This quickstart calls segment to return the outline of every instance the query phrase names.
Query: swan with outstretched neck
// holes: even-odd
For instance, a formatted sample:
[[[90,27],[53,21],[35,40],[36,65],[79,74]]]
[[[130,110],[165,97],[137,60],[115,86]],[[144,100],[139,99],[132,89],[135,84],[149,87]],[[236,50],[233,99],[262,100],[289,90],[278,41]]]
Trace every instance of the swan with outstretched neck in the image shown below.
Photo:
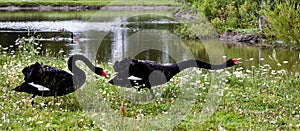
[[[155,62],[151,61],[138,60],[129,58],[127,58],[121,61],[116,61],[114,64],[114,69],[118,74],[108,82],[111,84],[116,85],[124,87],[128,87],[128,88],[136,86],[139,90],[142,88],[149,88],[151,94],[154,96],[153,92],[151,88],[151,87],[163,84],[169,81],[173,77],[181,71],[188,68],[194,67],[207,69],[212,70],[224,69],[225,68],[231,67],[240,63],[237,58],[232,58],[221,64],[212,64],[204,62],[197,60],[188,60],[180,62],[174,64],[166,65],[159,64]]]
[[[33,94],[32,98],[35,98],[37,96],[55,96],[53,97],[66,95],[75,91],[81,87],[85,82],[86,80],[86,76],[85,72],[75,65],[76,61],[82,61],[91,70],[96,74],[102,76],[107,77],[107,75],[102,68],[94,66],[87,58],[82,55],[72,55],[68,60],[68,69],[74,74],[71,74],[61,69],[54,67],[46,65],[41,64],[37,62],[36,63],[26,67],[22,70],[24,77],[25,82],[13,89],[17,92],[25,92],[31,94]],[[33,105],[33,100],[32,103]]]

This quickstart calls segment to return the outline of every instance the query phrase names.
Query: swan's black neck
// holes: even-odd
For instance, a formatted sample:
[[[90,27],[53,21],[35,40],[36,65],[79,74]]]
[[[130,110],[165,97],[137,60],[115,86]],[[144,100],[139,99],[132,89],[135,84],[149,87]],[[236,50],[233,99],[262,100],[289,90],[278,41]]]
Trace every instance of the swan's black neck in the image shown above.
[[[188,60],[181,62],[177,63],[177,65],[179,69],[179,70],[183,70],[191,67],[195,67],[207,69],[214,70],[223,69],[227,67],[228,67],[227,62],[220,64],[211,64],[197,60]]]
[[[73,82],[76,89],[80,87],[84,84],[86,79],[86,75],[84,71],[82,70],[75,64],[77,60],[80,60],[86,64],[89,68],[91,70],[94,72],[95,72],[95,67],[87,58],[82,55],[72,55],[68,60],[68,66],[69,70],[73,73]]]

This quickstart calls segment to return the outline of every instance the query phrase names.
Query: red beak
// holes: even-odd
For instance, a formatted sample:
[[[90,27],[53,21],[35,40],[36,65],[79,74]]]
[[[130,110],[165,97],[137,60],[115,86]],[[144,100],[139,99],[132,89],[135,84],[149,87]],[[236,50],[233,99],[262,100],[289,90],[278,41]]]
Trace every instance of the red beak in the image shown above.
[[[240,61],[236,58],[234,58],[231,60],[235,63],[233,64],[240,64],[242,62],[238,62]]]
[[[102,76],[107,77],[107,75],[102,69],[101,74],[102,72]]]

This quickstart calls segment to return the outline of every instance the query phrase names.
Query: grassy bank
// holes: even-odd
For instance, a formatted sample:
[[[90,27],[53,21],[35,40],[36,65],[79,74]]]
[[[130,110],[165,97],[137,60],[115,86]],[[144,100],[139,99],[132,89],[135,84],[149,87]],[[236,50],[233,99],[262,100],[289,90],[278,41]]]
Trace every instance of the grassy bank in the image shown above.
[[[70,0],[66,1],[60,0],[24,0],[20,1],[16,0],[13,1],[9,0],[0,0],[0,5],[4,5],[8,6],[12,5],[19,6],[27,6],[46,5],[50,5],[57,6],[64,5],[71,6],[78,5],[97,6],[104,6],[109,4],[116,5],[177,5],[179,4],[174,2],[176,1],[166,0],[156,0],[148,1],[138,0],[140,1],[132,0],[88,0]]]
[[[282,130],[293,130],[300,129],[300,125],[299,121],[300,117],[300,100],[299,96],[300,78],[299,73],[292,73],[282,69],[272,69],[269,65],[265,64],[258,67],[253,67],[246,69],[239,67],[235,67],[228,69],[223,73],[226,79],[225,85],[223,89],[223,96],[214,115],[202,124],[198,120],[202,109],[207,101],[207,96],[212,80],[214,72],[203,70],[188,70],[179,74],[168,83],[161,87],[156,87],[155,89],[161,88],[165,90],[161,95],[161,99],[145,104],[139,104],[126,99],[125,101],[128,111],[126,116],[133,119],[142,119],[153,118],[162,113],[168,113],[170,107],[177,99],[180,95],[180,91],[187,86],[191,89],[195,89],[196,102],[183,122],[175,127],[174,130],[218,130],[218,127],[222,127],[228,130],[273,130],[277,129]],[[100,130],[103,128],[99,122],[91,118],[83,107],[84,103],[79,103],[83,100],[74,93],[58,98],[57,102],[53,104],[53,97],[44,98],[42,97],[37,97],[35,106],[31,106],[29,99],[32,96],[24,93],[17,93],[11,90],[23,82],[23,76],[21,72],[24,67],[37,61],[66,70],[66,56],[52,56],[47,53],[43,56],[39,56],[39,45],[26,44],[16,45],[17,51],[11,51],[11,48],[0,48],[0,69],[1,73],[0,84],[0,115],[1,119],[0,124],[0,130],[22,130],[26,129],[37,130],[43,129],[56,130]],[[97,85],[90,94],[87,94],[86,99],[90,96],[96,95],[103,97],[112,109],[118,113],[122,98],[121,88],[107,84],[103,77],[91,76],[90,82]],[[112,65],[100,64],[109,74],[113,74]],[[100,123],[105,123],[106,118],[102,118]],[[120,125],[119,129],[127,128]],[[42,104],[47,101],[49,104]],[[88,90],[89,84],[86,84]]]

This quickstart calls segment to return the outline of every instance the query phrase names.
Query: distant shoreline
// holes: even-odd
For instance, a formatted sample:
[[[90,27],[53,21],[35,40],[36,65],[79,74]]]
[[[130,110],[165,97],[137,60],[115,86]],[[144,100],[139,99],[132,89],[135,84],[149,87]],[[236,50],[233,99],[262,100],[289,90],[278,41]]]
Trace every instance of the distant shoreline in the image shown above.
[[[166,10],[175,9],[179,7],[177,6],[171,6],[163,5],[159,6],[145,5],[139,6],[141,5],[135,6],[130,6],[126,5],[122,6],[118,5],[111,5],[103,6],[95,5],[97,6],[91,5],[93,6],[85,5],[73,5],[75,6],[69,5],[54,5],[56,6],[50,5],[39,5],[21,6],[10,5],[8,6],[0,6],[0,11],[75,11],[94,10]]]

